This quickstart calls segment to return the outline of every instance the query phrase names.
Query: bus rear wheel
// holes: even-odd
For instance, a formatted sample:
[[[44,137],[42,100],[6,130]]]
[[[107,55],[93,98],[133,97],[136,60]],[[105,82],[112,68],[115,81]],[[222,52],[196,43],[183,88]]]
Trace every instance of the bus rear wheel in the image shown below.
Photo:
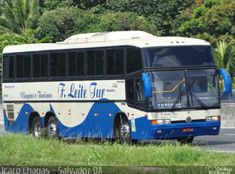
[[[48,138],[55,138],[55,139],[59,138],[59,133],[57,121],[55,117],[53,116],[49,118],[47,122],[46,129],[46,134]]]
[[[40,121],[40,118],[38,117],[34,117],[32,123],[32,131],[31,131],[33,136],[38,138],[42,137],[42,134],[43,130],[42,125]]]
[[[127,119],[127,118],[124,117],[120,115],[119,117],[119,121],[116,126],[115,132],[116,140],[118,143],[122,143],[129,144],[131,143],[131,131],[129,123]]]
[[[193,142],[194,138],[195,137],[192,136],[188,137],[178,138],[177,141],[181,144],[191,144]]]

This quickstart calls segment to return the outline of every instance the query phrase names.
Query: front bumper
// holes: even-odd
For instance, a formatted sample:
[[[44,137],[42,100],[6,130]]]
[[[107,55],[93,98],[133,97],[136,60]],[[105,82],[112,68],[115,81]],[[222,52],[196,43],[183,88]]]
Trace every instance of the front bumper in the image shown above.
[[[160,125],[152,126],[152,130],[154,133],[156,139],[173,139],[183,137],[187,137],[191,136],[196,137],[194,136],[213,135],[218,135],[220,130],[220,121],[211,121],[209,122],[188,123],[178,123],[174,124]]]
[[[221,122],[219,121],[208,121],[200,122],[182,123],[162,124],[160,124],[152,125],[150,120],[145,119],[141,119],[136,122],[136,131],[132,133],[132,139],[144,140],[171,139],[177,139],[177,138],[193,136],[193,137],[197,136],[212,135],[217,135],[219,134]]]

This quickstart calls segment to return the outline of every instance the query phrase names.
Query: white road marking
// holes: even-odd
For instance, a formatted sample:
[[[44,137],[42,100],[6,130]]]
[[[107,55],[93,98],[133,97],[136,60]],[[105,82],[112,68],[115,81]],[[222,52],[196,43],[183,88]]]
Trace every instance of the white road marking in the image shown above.
[[[223,135],[231,136],[235,136],[235,134],[225,134]]]

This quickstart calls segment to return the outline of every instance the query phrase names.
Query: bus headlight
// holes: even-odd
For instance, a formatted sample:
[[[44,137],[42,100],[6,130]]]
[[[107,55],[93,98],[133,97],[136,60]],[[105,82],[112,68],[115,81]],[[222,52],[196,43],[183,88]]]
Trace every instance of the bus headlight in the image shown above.
[[[221,119],[221,117],[219,116],[207,116],[206,119],[206,121],[220,121]]]
[[[156,120],[152,120],[151,123],[154,124],[171,124],[171,120],[169,119],[158,119]]]

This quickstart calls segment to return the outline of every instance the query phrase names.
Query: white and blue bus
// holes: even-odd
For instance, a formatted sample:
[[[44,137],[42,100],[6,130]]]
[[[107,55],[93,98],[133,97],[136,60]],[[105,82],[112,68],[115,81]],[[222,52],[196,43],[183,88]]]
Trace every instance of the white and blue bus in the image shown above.
[[[67,138],[73,138],[82,137],[115,139],[128,142],[134,140],[176,139],[182,142],[192,142],[194,136],[211,135],[219,135],[221,120],[220,92],[218,82],[218,77],[221,73],[225,80],[226,93],[231,92],[231,78],[225,70],[217,70],[211,52],[211,45],[203,40],[179,37],[157,37],[143,31],[119,31],[121,32],[91,33],[75,35],[61,42],[44,44],[30,44],[5,47],[3,53],[3,81],[2,85],[5,131],[28,133],[38,137],[43,136]]]

